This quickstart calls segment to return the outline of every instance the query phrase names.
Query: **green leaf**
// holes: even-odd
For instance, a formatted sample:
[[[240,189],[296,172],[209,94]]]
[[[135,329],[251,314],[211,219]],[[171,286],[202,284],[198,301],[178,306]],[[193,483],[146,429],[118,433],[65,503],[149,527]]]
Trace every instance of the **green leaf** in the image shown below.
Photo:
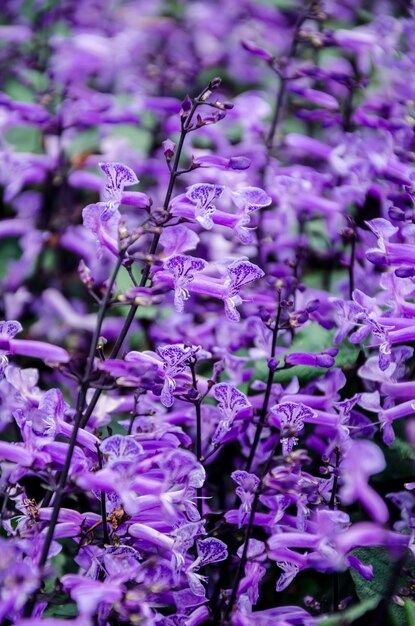
[[[405,600],[404,611],[405,609],[406,618],[407,622],[407,626],[415,626],[415,602],[411,600]]]
[[[318,622],[318,626],[347,626],[364,615],[369,611],[371,611],[376,608],[380,600],[380,596],[374,596],[367,599],[360,603],[349,608],[345,611],[325,617],[322,622]]]
[[[42,153],[42,133],[38,128],[28,125],[18,125],[20,126],[15,126],[6,132],[6,141],[15,147],[16,151],[21,152]]]
[[[369,548],[360,548],[352,552],[358,558],[366,565],[372,564],[374,573],[373,580],[369,581],[360,576],[355,570],[351,569],[350,573],[352,577],[358,597],[362,601],[375,597],[382,596],[389,583],[392,573],[394,565],[387,550],[383,548]],[[407,626],[404,608],[399,606],[391,601],[389,604],[389,622],[390,626]],[[396,585],[396,591],[405,585],[405,580],[403,576],[399,576]]]
[[[35,92],[41,92],[46,91],[49,85],[49,79],[47,75],[43,72],[38,71],[33,69],[24,69],[22,72],[22,76],[26,78],[32,85]]]
[[[79,132],[77,133],[67,149],[68,156],[71,157],[81,154],[84,152],[96,151],[99,145],[99,134],[97,128],[93,127]]]
[[[397,435],[390,446],[384,446],[383,450],[386,462],[386,468],[384,471],[373,477],[373,480],[380,483],[386,481],[407,479],[413,475],[413,466],[415,458],[415,455],[413,450],[409,443]],[[399,429],[400,424],[395,424],[395,432]]]
[[[8,267],[11,260],[17,260],[21,255],[21,251],[17,239],[11,238],[10,239],[2,241],[1,245],[0,266],[0,279],[2,280],[8,272]]]
[[[152,137],[150,132],[146,129],[128,124],[117,124],[111,131],[112,136],[119,136],[127,138],[130,146],[146,155],[152,144]]]
[[[333,346],[333,331],[325,329],[317,324],[313,323],[307,327],[299,331],[295,336],[291,346],[285,353],[279,356],[281,365],[284,361],[285,354],[300,352],[307,353],[318,353],[325,349]],[[327,368],[314,367],[298,365],[288,369],[276,372],[274,376],[274,382],[282,384],[288,384],[295,375],[302,385],[318,377],[327,372]],[[339,352],[335,359],[335,366],[340,368],[352,366],[356,362],[360,349],[346,340],[338,346]],[[261,360],[254,363],[255,374],[255,378],[266,381],[268,374],[268,370],[267,361]]]
[[[45,610],[44,615],[46,617],[64,617],[62,618],[77,617],[78,615],[78,609],[76,604],[71,602],[65,602],[65,604],[55,606],[51,605]]]
[[[12,99],[16,101],[29,102],[35,102],[35,94],[32,89],[15,79],[10,79],[6,81],[5,87],[5,91]]]

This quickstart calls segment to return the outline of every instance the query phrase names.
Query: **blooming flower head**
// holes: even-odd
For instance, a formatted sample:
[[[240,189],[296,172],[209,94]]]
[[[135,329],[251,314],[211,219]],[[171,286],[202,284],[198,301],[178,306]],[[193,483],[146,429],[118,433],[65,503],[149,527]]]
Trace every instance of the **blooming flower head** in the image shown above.
[[[227,277],[225,283],[226,292],[224,298],[225,308],[225,312],[228,319],[238,322],[240,319],[240,315],[236,307],[242,303],[242,299],[239,294],[242,287],[264,276],[264,272],[256,265],[243,258],[236,260],[227,266]]]
[[[230,429],[235,418],[243,411],[250,408],[250,404],[245,394],[243,393],[233,386],[227,383],[220,383],[214,386],[214,395],[216,400],[218,400],[218,408],[222,415],[222,418],[218,425],[211,442],[216,443],[220,442]]]
[[[276,405],[271,408],[271,414],[268,421],[270,425],[278,427],[281,432],[281,441],[283,453],[286,457],[298,442],[298,434],[303,430],[305,421],[315,417],[315,413],[308,407],[300,403],[287,402]]]
[[[239,527],[242,527],[248,518],[252,508],[252,504],[255,496],[255,493],[259,486],[260,482],[259,478],[254,474],[241,470],[237,470],[232,473],[231,477],[238,485],[235,490],[236,494],[241,500],[241,505],[238,512],[238,523]]]
[[[22,331],[22,325],[17,321],[0,321],[0,335],[3,336],[3,335],[7,338],[13,338],[17,334]],[[4,376],[5,369],[8,364],[8,359],[4,354],[0,354],[0,379]]]
[[[165,262],[163,267],[172,273],[174,278],[174,301],[175,307],[178,312],[182,312],[184,308],[184,303],[190,296],[188,289],[186,288],[193,280],[196,273],[203,271],[208,264],[205,260],[183,255],[174,255]]]
[[[103,194],[103,201],[110,203],[111,206],[117,207],[121,202],[124,187],[138,184],[138,179],[132,169],[127,166],[120,163],[107,163],[101,162],[99,166],[106,176],[107,180]]]
[[[224,190],[223,186],[206,183],[192,185],[187,191],[186,196],[196,205],[195,214],[196,219],[204,228],[209,229],[213,228],[213,223],[211,216],[214,212],[216,208],[213,202],[221,196]]]
[[[187,347],[175,344],[163,346],[157,349],[157,353],[161,358],[163,362],[163,367],[165,375],[165,379],[161,396],[161,400],[164,406],[168,407],[172,406],[174,400],[173,393],[176,387],[175,377],[186,370],[191,359],[195,356],[199,349],[198,347]]]

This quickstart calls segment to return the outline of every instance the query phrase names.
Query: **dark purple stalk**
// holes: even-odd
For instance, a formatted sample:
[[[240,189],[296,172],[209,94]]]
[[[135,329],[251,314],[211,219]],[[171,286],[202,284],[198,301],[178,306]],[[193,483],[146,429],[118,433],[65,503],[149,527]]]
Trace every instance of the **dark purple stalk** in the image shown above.
[[[81,420],[91,377],[93,370],[94,359],[106,311],[113,287],[123,260],[123,254],[117,261],[109,281],[106,293],[102,301],[98,315],[97,323],[91,343],[85,375],[82,381],[80,391],[78,397],[74,423],[68,450],[65,461],[64,467],[61,473],[54,501],[52,514],[39,562],[39,568],[43,569],[48,557],[49,550],[53,539],[54,530],[58,519],[59,513],[62,503],[64,490],[66,485],[73,453],[76,443],[78,433],[81,426]]]
[[[101,497],[100,495],[101,505],[101,512],[103,531],[103,537],[104,545],[110,544],[110,540],[108,532],[107,522],[106,501],[106,496],[104,491],[101,491]],[[98,459],[99,469],[102,469],[103,465],[102,460],[102,454],[100,450],[98,443],[97,445],[97,453]]]
[[[256,429],[253,442],[245,469],[249,472],[252,466],[265,422],[274,379],[275,369],[269,365],[267,384],[259,420]],[[278,303],[277,314],[273,329],[271,353],[270,356],[270,360],[275,357],[277,339],[278,335],[282,309],[281,304],[281,290],[278,290]]]
[[[266,159],[260,173],[261,183],[263,186],[266,172],[269,166],[271,156],[274,145],[274,139],[284,114],[288,79],[283,70],[282,72],[277,71],[280,80],[275,101],[275,106],[269,130],[265,140],[265,145],[267,149]],[[303,13],[299,16],[294,28],[293,36],[288,54],[286,60],[286,65],[295,57],[298,45],[298,37],[300,29],[304,22],[311,17],[309,12],[313,2],[310,2]],[[258,218],[257,233],[259,243],[262,238],[262,218],[263,212],[261,211]]]
[[[280,124],[284,110],[285,103],[286,99],[287,83],[289,79],[282,73],[280,75],[280,81],[276,98],[276,103],[269,131],[266,138],[265,144],[267,148],[269,157],[273,147],[275,135]],[[295,25],[291,45],[286,60],[287,64],[295,57],[298,45],[298,37],[300,29],[304,22],[312,16],[309,13],[312,2],[310,2],[303,13],[299,16]]]
[[[264,479],[268,472],[280,441],[278,441],[272,449],[271,453],[268,459],[265,467],[261,475],[260,482],[255,492],[249,519],[245,536],[243,551],[241,557],[236,574],[229,601],[224,616],[224,624],[228,621],[236,601],[239,586],[244,570],[246,562],[250,539],[252,535],[255,515],[259,500],[262,491]]]
[[[79,429],[85,427],[102,393],[102,389],[96,389],[94,394],[84,414],[83,414],[87,393],[90,387],[91,377],[93,370],[94,358],[100,335],[106,311],[117,276],[122,264],[124,253],[119,258],[111,276],[106,293],[101,303],[96,326],[90,347],[85,375],[82,380],[77,402],[73,429],[63,469],[61,473],[55,498],[50,522],[39,562],[39,567],[42,571],[47,560],[55,529],[63,499],[63,495],[67,480]],[[181,133],[171,173],[168,187],[163,205],[163,209],[169,218],[168,209],[173,191],[183,146],[186,137],[189,131],[191,122],[196,110],[203,102],[202,97],[213,88],[211,82],[193,102],[189,114],[182,123]],[[110,358],[116,358],[133,321],[138,307],[137,305],[132,305],[119,336],[110,354]],[[149,253],[150,258],[156,253],[161,234],[161,229],[153,235]],[[144,267],[140,283],[141,287],[145,286],[149,276],[152,262],[148,261]],[[25,616],[31,615],[35,602],[33,593],[32,600],[26,605]]]
[[[193,389],[196,395],[196,397],[193,403],[195,407],[196,415],[196,456],[199,463],[202,463],[202,437],[201,426],[202,422],[201,417],[201,398],[198,389],[198,384],[196,374],[196,362],[192,361],[190,364],[190,368],[192,377]],[[203,491],[201,487],[197,489],[197,505],[200,516],[203,517]]]
[[[356,236],[354,231],[350,241],[351,249],[351,253],[350,260],[348,268],[349,278],[349,296],[351,300],[352,298],[355,286],[354,283],[354,266],[355,262],[356,244]]]
[[[338,447],[336,445],[335,452],[335,465],[333,469],[333,483],[329,505],[330,510],[335,510],[336,506],[337,491],[338,485],[339,474],[340,452]],[[339,604],[340,600],[339,595],[339,572],[333,572],[332,577],[332,611],[336,613],[339,609]]]

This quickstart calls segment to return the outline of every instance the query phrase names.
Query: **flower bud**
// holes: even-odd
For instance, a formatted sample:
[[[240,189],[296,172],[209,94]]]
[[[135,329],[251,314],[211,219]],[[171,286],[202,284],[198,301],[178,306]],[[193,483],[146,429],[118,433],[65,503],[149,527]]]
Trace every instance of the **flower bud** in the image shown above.
[[[191,98],[187,95],[186,96],[182,103],[181,107],[180,116],[185,119],[188,115],[192,107],[192,102]]]
[[[278,368],[279,362],[277,359],[273,358],[269,359],[267,364],[270,371],[271,370],[273,373]]]
[[[248,158],[243,156],[236,156],[238,157],[233,157],[230,159],[229,168],[233,170],[244,170],[249,168],[251,164],[251,159]]]
[[[395,275],[400,278],[409,278],[414,276],[415,271],[413,267],[404,266],[397,268],[395,271]]]
[[[222,80],[220,77],[216,77],[212,79],[209,84],[209,88],[210,90],[214,90],[220,87]]]
[[[173,156],[175,151],[176,145],[174,142],[169,139],[168,139],[164,141],[163,140],[162,144],[164,155],[167,161],[170,161]]]

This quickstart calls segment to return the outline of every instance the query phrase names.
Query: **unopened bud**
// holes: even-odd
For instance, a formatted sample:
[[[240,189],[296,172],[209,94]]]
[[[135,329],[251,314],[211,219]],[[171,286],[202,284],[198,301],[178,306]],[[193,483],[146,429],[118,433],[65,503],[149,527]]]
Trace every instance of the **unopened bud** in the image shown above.
[[[192,106],[192,102],[191,98],[187,95],[186,96],[182,103],[180,114],[181,117],[187,117],[190,111]]]
[[[167,161],[170,161],[173,156],[175,151],[176,145],[174,142],[169,139],[168,139],[164,141],[163,140],[162,145],[165,157]]]
[[[268,360],[268,367],[273,373],[278,368],[279,362],[277,359],[273,358],[272,358]]]
[[[105,337],[101,336],[100,336],[98,340],[97,347],[98,350],[105,348],[103,347],[107,344],[107,340]]]
[[[209,88],[210,90],[214,90],[220,87],[222,80],[220,77],[216,77],[212,79],[209,84]]]

